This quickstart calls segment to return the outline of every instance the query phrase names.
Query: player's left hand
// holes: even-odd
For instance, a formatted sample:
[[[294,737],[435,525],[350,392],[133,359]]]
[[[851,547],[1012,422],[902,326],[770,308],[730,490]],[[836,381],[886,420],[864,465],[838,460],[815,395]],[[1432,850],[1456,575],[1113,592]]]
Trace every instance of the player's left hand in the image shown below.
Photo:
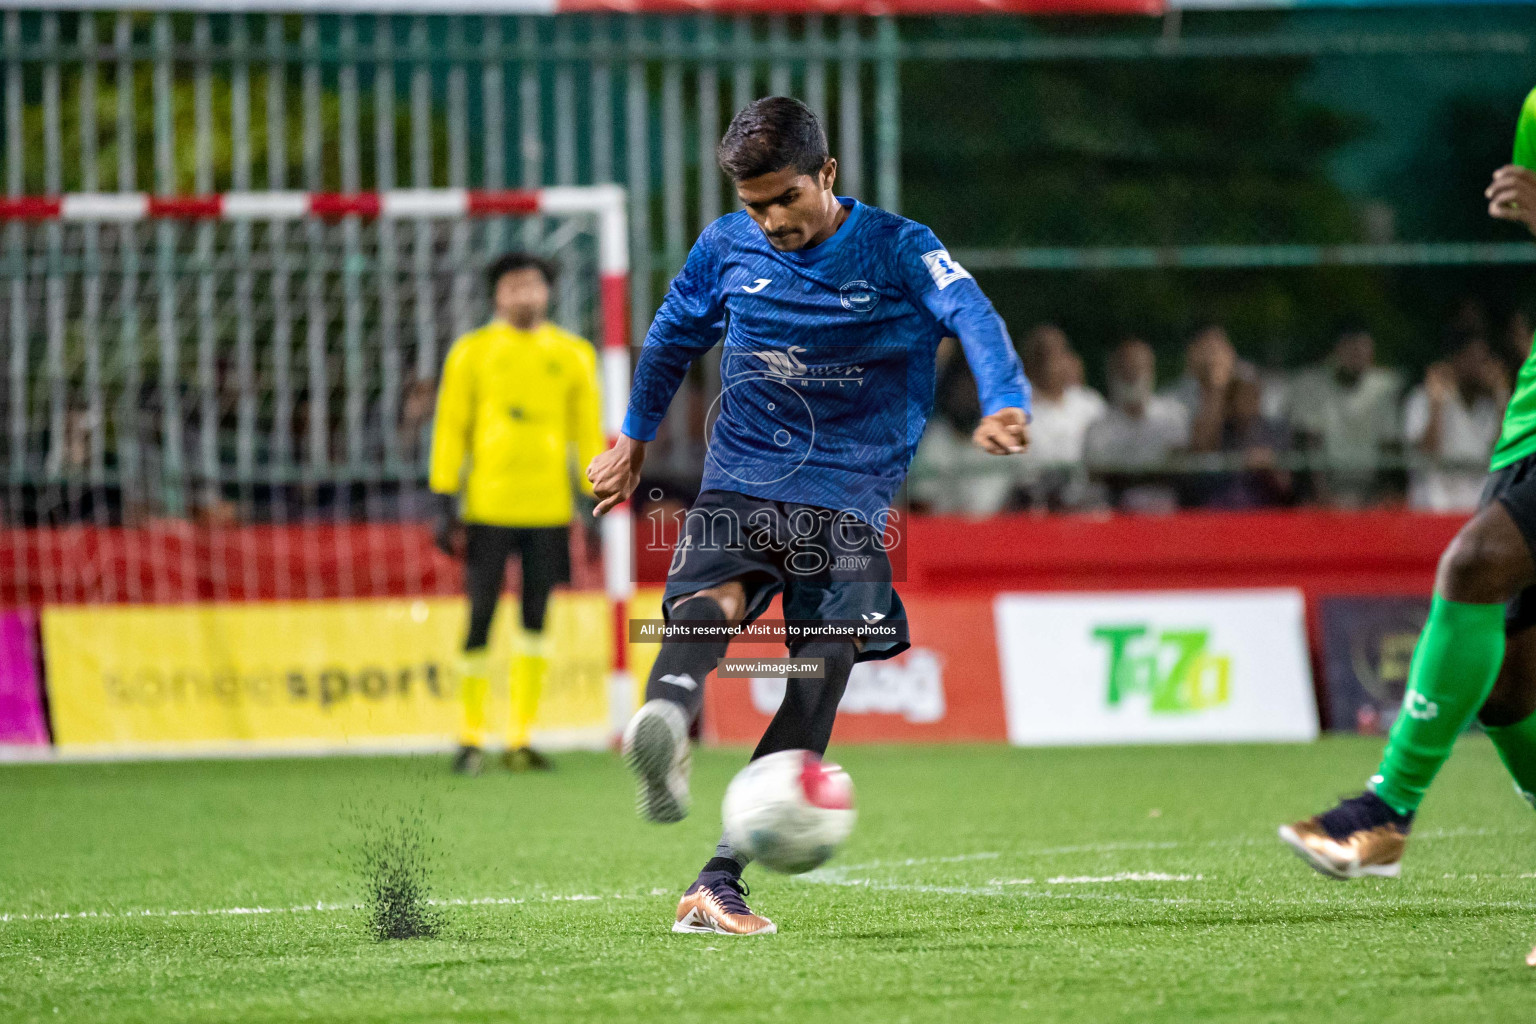
[[[1485,196],[1489,201],[1488,213],[1491,217],[1522,223],[1536,235],[1536,173],[1527,168],[1512,164],[1501,167],[1494,173],[1492,181],[1485,191]]]
[[[1029,442],[1027,416],[1021,408],[1009,407],[982,418],[972,437],[973,443],[986,452],[997,455],[1017,454],[1025,451]]]
[[[467,547],[467,538],[464,524],[459,518],[457,508],[457,496],[449,495],[438,495],[439,507],[434,526],[433,537],[435,546],[446,555],[460,561],[464,559]]]

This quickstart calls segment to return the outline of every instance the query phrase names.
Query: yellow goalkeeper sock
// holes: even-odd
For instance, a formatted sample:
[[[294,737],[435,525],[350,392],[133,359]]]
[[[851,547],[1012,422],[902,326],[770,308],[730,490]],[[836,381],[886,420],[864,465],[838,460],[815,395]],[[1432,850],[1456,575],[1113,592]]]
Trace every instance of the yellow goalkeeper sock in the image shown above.
[[[463,713],[460,741],[462,746],[483,748],[486,738],[486,707],[489,690],[488,663],[487,649],[483,647],[464,653],[461,663],[460,693]]]
[[[524,633],[522,651],[514,657],[511,675],[511,710],[508,737],[508,748],[517,749],[529,745],[531,725],[536,715],[548,667],[548,660],[543,653],[542,634]]]

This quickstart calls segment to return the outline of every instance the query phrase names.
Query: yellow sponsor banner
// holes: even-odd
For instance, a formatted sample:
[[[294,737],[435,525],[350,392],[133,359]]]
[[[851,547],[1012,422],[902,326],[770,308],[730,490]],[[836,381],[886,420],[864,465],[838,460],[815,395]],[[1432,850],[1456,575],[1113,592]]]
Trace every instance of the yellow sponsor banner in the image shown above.
[[[187,753],[249,750],[426,749],[449,746],[459,727],[459,656],[468,608],[462,598],[287,602],[170,606],[93,606],[45,608],[41,626],[49,696],[58,748],[71,753]],[[535,741],[555,746],[604,746],[610,725],[608,683],[614,639],[608,601],[601,593],[567,592],[554,595],[544,631],[550,668],[535,728]],[[516,636],[517,600],[504,597],[492,628],[492,724],[506,722],[507,668]]]
[[[644,703],[644,694],[652,666],[660,650],[660,642],[628,643],[627,656],[627,666],[634,683],[634,709]],[[661,620],[662,616],[661,608],[664,591],[662,587],[646,587],[637,589],[627,602],[626,620]],[[629,629],[627,621],[624,628]]]

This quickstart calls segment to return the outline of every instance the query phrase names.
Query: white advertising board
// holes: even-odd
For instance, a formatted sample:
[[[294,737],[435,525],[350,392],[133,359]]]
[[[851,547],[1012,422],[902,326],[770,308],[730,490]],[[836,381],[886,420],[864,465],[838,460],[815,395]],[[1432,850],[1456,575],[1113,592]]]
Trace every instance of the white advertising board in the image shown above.
[[[1307,652],[1303,597],[1295,589],[1077,594],[999,594],[994,605],[1009,741],[1017,745],[1055,745],[1177,742],[1306,741],[1318,736],[1318,718]]]

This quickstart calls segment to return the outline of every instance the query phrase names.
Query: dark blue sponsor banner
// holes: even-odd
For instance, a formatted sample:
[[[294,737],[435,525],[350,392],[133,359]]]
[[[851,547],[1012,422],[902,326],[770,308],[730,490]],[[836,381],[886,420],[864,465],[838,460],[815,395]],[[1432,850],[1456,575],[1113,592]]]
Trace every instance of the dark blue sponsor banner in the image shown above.
[[[1324,645],[1324,675],[1327,697],[1327,727],[1332,731],[1378,734],[1388,731],[1401,705],[1414,646],[1428,614],[1430,597],[1326,597],[1319,602]]]

